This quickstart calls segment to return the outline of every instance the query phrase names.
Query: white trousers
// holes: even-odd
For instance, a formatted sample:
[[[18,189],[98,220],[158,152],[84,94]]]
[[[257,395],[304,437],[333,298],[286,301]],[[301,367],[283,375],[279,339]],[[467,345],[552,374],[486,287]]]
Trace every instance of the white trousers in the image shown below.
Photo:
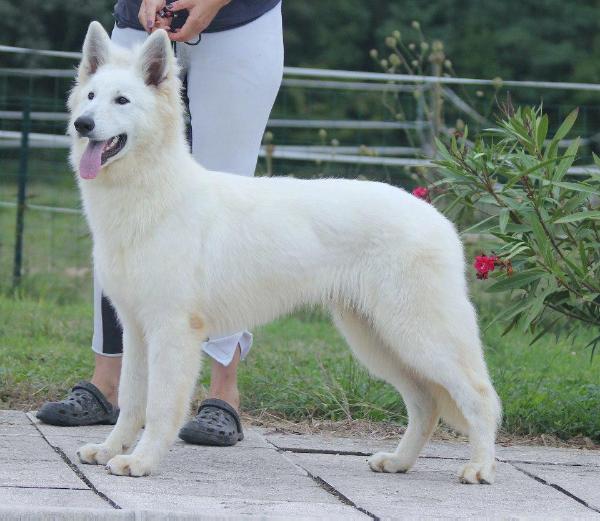
[[[195,159],[207,169],[247,176],[254,176],[262,137],[282,79],[283,69],[283,48],[281,7],[281,3],[257,19],[243,26],[222,32],[203,34],[198,45],[177,44],[178,61],[187,75],[187,92],[192,125],[192,153]],[[233,359],[238,343],[241,348],[241,359],[245,358],[252,344],[252,334],[246,330],[222,337],[214,338],[203,344],[203,350],[226,367]],[[94,332],[92,348],[98,354],[109,356],[120,356],[120,354],[109,354],[104,347],[101,298],[102,290],[95,281],[94,294]],[[142,43],[147,36],[146,32],[114,26],[111,39],[125,48]]]

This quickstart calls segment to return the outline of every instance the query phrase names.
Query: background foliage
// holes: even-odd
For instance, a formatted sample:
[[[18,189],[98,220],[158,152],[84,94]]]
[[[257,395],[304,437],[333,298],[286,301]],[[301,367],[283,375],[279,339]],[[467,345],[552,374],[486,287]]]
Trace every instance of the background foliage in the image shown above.
[[[549,118],[540,108],[525,107],[516,109],[508,102],[504,108],[504,115],[497,128],[487,130],[472,143],[468,142],[466,133],[453,138],[449,147],[438,141],[442,179],[436,183],[438,187],[447,187],[436,200],[446,202],[445,210],[457,220],[466,214],[474,215],[477,222],[469,230],[493,235],[498,242],[490,260],[495,282],[488,290],[496,293],[506,291],[516,293],[510,305],[498,313],[494,320],[508,323],[507,330],[517,326],[541,337],[546,331],[572,331],[585,326],[597,331],[600,326],[600,210],[600,175],[591,171],[587,177],[566,178],[567,172],[577,157],[580,139],[573,139],[563,153],[558,143],[568,135],[577,117],[577,111],[572,111],[551,138],[548,134]],[[589,343],[595,349],[600,340],[598,336]],[[481,278],[488,278],[487,269]]]
[[[597,15],[600,4],[599,0],[578,0],[570,2],[559,0],[504,0],[482,0],[475,2],[464,0],[413,1],[391,2],[384,0],[330,0],[326,2],[303,2],[283,0],[286,64],[293,66],[307,66],[361,70],[376,70],[368,55],[368,50],[375,47],[394,30],[409,27],[412,20],[418,20],[431,38],[442,40],[459,76],[467,76],[491,78],[498,76],[508,79],[538,79],[564,81],[596,82],[600,80],[600,19]],[[109,29],[112,24],[111,12],[114,0],[82,0],[75,2],[26,0],[19,2],[0,0],[2,44],[65,50],[79,50],[89,20],[98,19]],[[587,94],[572,94],[580,103]]]

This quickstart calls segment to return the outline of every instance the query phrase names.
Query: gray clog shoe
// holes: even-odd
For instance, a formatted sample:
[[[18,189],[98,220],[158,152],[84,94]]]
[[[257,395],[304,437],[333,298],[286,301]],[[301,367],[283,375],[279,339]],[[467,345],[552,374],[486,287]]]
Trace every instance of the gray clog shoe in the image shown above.
[[[36,414],[37,418],[47,424],[59,426],[82,426],[98,424],[115,424],[119,414],[119,409],[115,407],[108,401],[100,390],[90,382],[83,381],[76,384],[67,398],[59,402],[46,402]]]

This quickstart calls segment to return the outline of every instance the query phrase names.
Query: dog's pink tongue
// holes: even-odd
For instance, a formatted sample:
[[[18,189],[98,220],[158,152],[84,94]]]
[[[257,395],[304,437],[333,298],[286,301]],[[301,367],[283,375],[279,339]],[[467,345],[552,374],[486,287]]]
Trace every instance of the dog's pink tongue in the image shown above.
[[[103,149],[106,142],[104,141],[94,141],[90,140],[80,160],[79,171],[81,177],[85,179],[92,179],[96,177],[101,167],[101,158]]]

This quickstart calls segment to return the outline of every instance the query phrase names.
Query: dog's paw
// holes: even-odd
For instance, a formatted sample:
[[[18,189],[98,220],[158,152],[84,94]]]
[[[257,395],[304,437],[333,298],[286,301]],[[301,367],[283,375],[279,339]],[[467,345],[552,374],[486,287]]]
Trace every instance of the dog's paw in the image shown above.
[[[114,457],[106,464],[106,468],[110,474],[117,475],[135,477],[147,476],[151,473],[153,465],[147,459],[133,455],[120,455]]]
[[[112,449],[105,444],[86,444],[77,451],[77,455],[82,463],[87,464],[93,464],[104,465],[119,452]]]
[[[482,464],[470,462],[461,468],[458,474],[460,482],[464,484],[492,484],[495,480],[495,462],[488,464]]]
[[[412,464],[407,462],[400,456],[394,453],[378,452],[367,459],[370,469],[375,472],[396,473],[403,473],[408,471]]]

